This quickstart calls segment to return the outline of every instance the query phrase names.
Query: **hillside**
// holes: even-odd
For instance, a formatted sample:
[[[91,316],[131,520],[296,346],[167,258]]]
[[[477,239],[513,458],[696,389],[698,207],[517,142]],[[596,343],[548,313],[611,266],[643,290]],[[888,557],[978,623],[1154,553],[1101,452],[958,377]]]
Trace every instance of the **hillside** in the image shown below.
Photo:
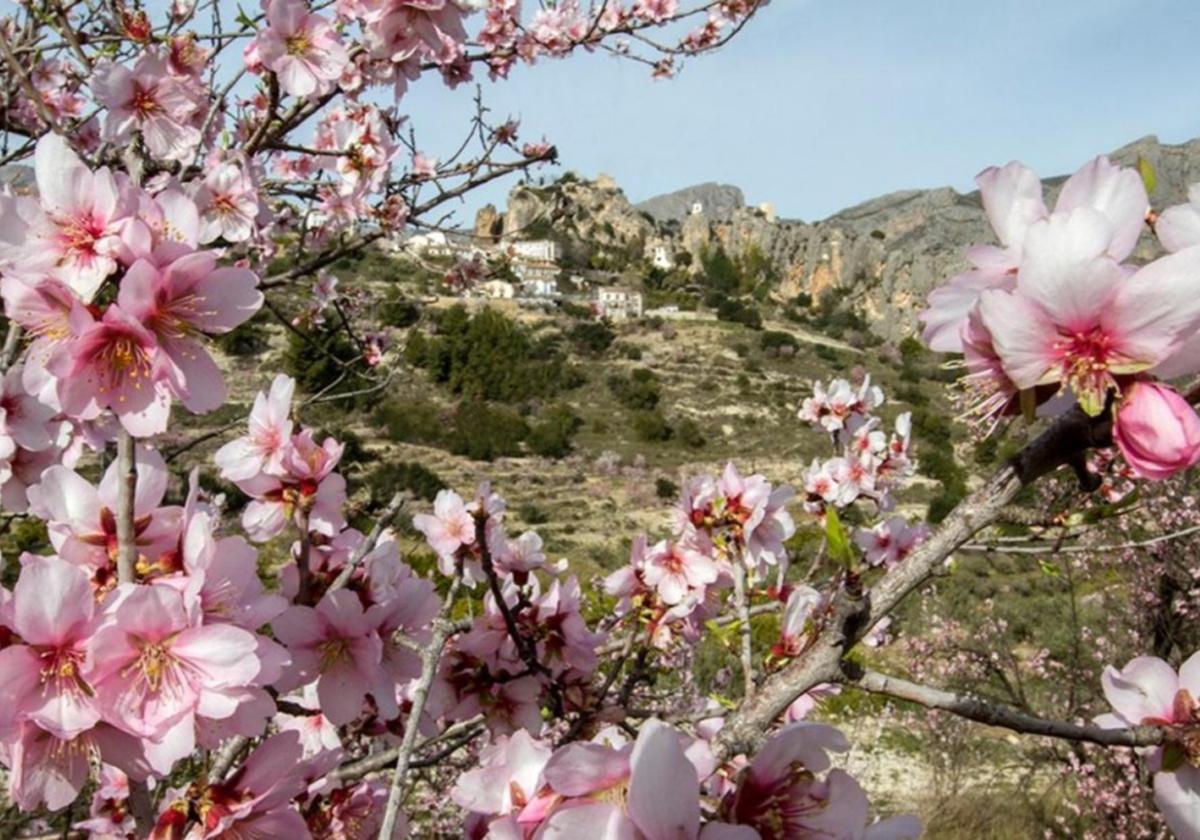
[[[572,175],[569,191],[549,185],[533,199],[527,187],[513,191],[506,234],[519,237],[520,223],[538,217],[572,220],[581,214],[598,220],[595,225],[584,224],[577,236],[568,225],[556,229],[565,242],[602,241],[607,251],[624,251],[637,257],[648,240],[664,239],[678,252],[689,254],[694,272],[702,253],[719,245],[735,258],[752,252],[766,255],[778,275],[770,296],[781,303],[800,299],[815,308],[824,294],[836,293],[837,306],[862,318],[873,333],[893,343],[914,332],[927,293],[944,279],[964,268],[963,250],[972,243],[990,240],[991,233],[977,192],[962,194],[948,187],[902,191],[872,199],[815,222],[777,220],[760,208],[746,207],[740,189],[716,184],[698,185],[631,205],[610,178],[588,183]],[[1132,166],[1142,157],[1154,167],[1158,184],[1151,201],[1157,209],[1186,200],[1187,185],[1200,180],[1200,139],[1172,146],[1149,135],[1110,153],[1115,161]],[[1051,203],[1065,177],[1062,173],[1044,180]],[[696,216],[690,211],[697,202],[703,210]],[[592,228],[603,231],[598,241]],[[541,226],[534,233],[549,232]]]

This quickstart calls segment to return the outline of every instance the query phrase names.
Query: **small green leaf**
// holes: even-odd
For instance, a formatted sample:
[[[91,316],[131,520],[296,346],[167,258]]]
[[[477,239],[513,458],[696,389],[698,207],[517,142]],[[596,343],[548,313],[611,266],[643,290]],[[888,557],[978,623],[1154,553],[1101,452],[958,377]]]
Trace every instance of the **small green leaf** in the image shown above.
[[[713,693],[709,695],[709,699],[713,700],[726,709],[730,711],[737,710],[738,704],[729,698],[718,694]]]
[[[1157,181],[1156,172],[1153,165],[1144,157],[1139,155],[1136,165],[1145,187],[1148,194],[1152,194],[1156,191]]]
[[[1162,759],[1162,771],[1169,772],[1179,769],[1186,761],[1186,753],[1182,745],[1175,743],[1169,743],[1164,748]]]
[[[1034,390],[1030,388],[1021,390],[1019,395],[1021,412],[1026,422],[1031,423],[1035,420],[1036,414],[1036,399]]]
[[[238,24],[244,29],[255,29],[255,24],[253,20],[242,8],[240,4],[238,6],[238,13],[235,19]]]
[[[827,548],[830,558],[837,562],[848,567],[853,566],[856,556],[848,535],[834,508],[830,507],[826,511],[826,534]]]
[[[1039,563],[1042,573],[1050,577],[1057,577],[1061,574],[1059,568],[1050,561],[1042,559]]]

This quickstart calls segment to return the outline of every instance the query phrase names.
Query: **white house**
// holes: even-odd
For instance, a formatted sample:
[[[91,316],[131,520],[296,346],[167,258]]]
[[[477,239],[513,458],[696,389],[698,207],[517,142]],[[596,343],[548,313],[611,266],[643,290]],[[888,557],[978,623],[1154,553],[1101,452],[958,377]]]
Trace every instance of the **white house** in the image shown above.
[[[551,262],[516,259],[511,264],[513,273],[523,282],[528,282],[538,280],[556,280],[561,271],[557,263]]]
[[[536,262],[544,262],[557,263],[561,255],[558,243],[551,240],[529,240],[527,241],[515,241],[508,243],[508,249],[513,256]]]
[[[664,240],[651,240],[646,243],[644,255],[651,265],[665,271],[669,271],[675,267],[674,254],[673,248]]]
[[[513,284],[507,281],[496,279],[484,282],[478,286],[479,293],[488,298],[495,299],[511,299],[515,297],[515,288]]]
[[[641,293],[614,287],[603,287],[598,290],[594,305],[597,315],[615,320],[622,320],[641,317],[643,313],[643,302]]]
[[[522,285],[522,291],[525,295],[530,297],[547,298],[557,297],[559,293],[557,281],[554,277],[547,279],[532,279],[525,281]]]
[[[418,254],[429,256],[448,256],[453,252],[454,248],[447,235],[440,231],[432,231],[428,233],[415,235],[408,238],[405,243],[406,248]]]
[[[700,215],[704,212],[703,203],[699,201],[697,201],[692,204],[691,209],[691,215]]]

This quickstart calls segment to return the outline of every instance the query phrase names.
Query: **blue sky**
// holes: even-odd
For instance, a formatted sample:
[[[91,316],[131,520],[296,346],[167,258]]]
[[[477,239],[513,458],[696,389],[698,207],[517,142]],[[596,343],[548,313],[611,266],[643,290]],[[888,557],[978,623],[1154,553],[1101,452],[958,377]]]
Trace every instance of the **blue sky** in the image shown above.
[[[496,112],[520,117],[523,140],[546,136],[558,145],[564,170],[613,174],[633,201],[701,181],[724,181],[742,187],[751,203],[772,201],[783,216],[813,220],[876,195],[904,188],[947,185],[970,190],[974,174],[987,165],[1019,158],[1045,175],[1069,172],[1091,157],[1150,133],[1175,143],[1200,135],[1200,4],[1190,0],[775,0],[720,52],[689,62],[676,80],[651,82],[645,67],[599,55],[518,67],[508,82],[484,86],[485,100]],[[400,104],[417,126],[419,145],[434,155],[449,149],[470,110],[470,92],[445,90],[435,77],[421,80]],[[473,196],[462,209],[466,220],[485,199],[502,204],[510,182]]]

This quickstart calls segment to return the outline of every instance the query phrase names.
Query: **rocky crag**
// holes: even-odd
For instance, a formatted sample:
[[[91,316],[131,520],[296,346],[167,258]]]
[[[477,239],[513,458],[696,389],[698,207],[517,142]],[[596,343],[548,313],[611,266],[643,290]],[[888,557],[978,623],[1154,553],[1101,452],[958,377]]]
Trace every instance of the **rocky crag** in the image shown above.
[[[912,333],[928,291],[965,267],[963,252],[971,243],[993,241],[978,193],[961,194],[948,187],[897,192],[864,202],[816,223],[776,220],[767,209],[746,207],[740,189],[713,184],[701,185],[632,205],[611,179],[603,176],[592,182],[570,177],[551,187],[517,187],[503,216],[489,208],[481,216],[495,236],[555,235],[563,241],[568,253],[578,259],[605,252],[639,256],[648,240],[664,239],[695,256],[718,243],[734,256],[756,248],[773,260],[782,280],[773,295],[782,302],[804,295],[816,305],[824,295],[835,295],[838,306],[854,309],[882,337],[893,341]],[[1111,153],[1113,161],[1134,166],[1140,157],[1152,165],[1158,183],[1151,202],[1157,209],[1186,200],[1188,184],[1200,182],[1200,139],[1177,145],[1163,144],[1151,135]],[[1065,176],[1046,179],[1047,200],[1051,205]],[[1142,244],[1148,257],[1153,244],[1146,239]],[[700,214],[691,212],[696,203],[702,205]]]

